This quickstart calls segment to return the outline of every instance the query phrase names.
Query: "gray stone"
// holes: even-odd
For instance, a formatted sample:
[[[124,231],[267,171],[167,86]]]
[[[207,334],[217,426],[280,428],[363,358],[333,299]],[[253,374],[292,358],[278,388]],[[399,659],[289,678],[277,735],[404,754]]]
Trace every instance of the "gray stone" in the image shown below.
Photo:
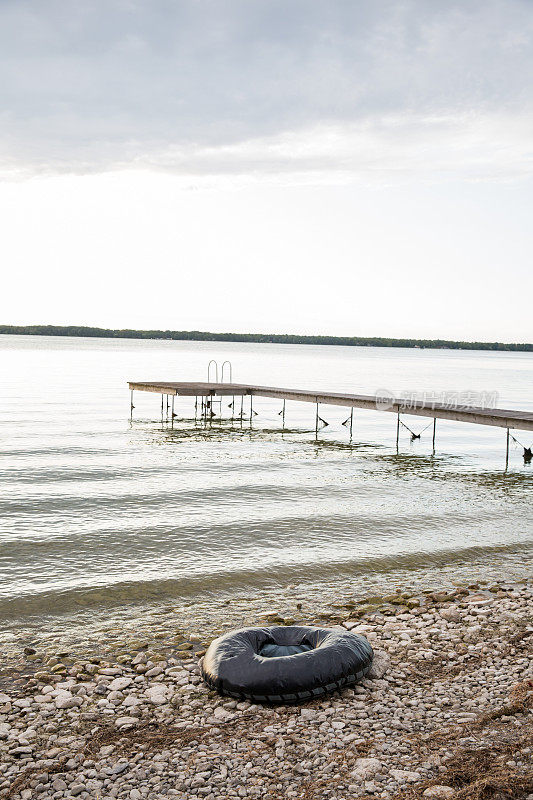
[[[118,775],[125,771],[129,768],[129,764],[126,760],[126,762],[119,762],[114,765],[111,770],[113,774]]]
[[[68,709],[81,706],[83,703],[82,697],[74,696],[69,692],[63,691],[57,695],[55,699],[55,704],[57,709]]]
[[[28,745],[24,746],[14,747],[10,752],[12,755],[17,756],[30,755],[33,751],[33,747]]]
[[[352,776],[361,780],[365,780],[372,777],[382,769],[382,765],[379,759],[371,757],[362,757],[357,759],[356,759],[352,773]]]
[[[128,677],[118,677],[111,681],[108,688],[110,692],[119,691],[123,690],[129,686],[133,683],[133,679]]]
[[[461,615],[458,609],[454,606],[450,606],[450,607],[443,609],[440,613],[443,618],[448,621],[453,622],[460,622],[461,618]]]
[[[220,706],[214,709],[214,714],[215,718],[223,721],[232,719],[234,715],[226,709]]]
[[[155,666],[150,669],[146,671],[145,675],[150,678],[155,677],[162,674],[165,671],[159,666]]]
[[[128,725],[132,725],[137,724],[139,720],[135,717],[129,716],[123,716],[115,718],[115,727],[122,727]]]
[[[419,772],[397,769],[391,769],[390,774],[399,784],[416,782],[420,780],[421,776]]]
[[[430,798],[433,800],[449,800],[455,796],[455,790],[451,787],[444,785],[436,785],[426,789],[423,793],[423,797]]]
[[[387,652],[382,650],[374,650],[374,658],[370,669],[366,677],[371,680],[380,679],[389,671],[391,664],[390,658]]]

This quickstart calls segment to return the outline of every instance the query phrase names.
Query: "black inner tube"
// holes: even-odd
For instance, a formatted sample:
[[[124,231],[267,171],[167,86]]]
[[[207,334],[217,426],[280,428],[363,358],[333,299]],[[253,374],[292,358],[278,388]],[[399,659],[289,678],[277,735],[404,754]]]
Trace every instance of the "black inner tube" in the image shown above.
[[[325,628],[298,626],[279,626],[268,628],[245,628],[227,634],[212,642],[205,655],[202,664],[202,674],[208,685],[223,694],[263,702],[294,702],[320,696],[360,681],[370,668],[373,656],[372,648],[365,638],[341,628]]]

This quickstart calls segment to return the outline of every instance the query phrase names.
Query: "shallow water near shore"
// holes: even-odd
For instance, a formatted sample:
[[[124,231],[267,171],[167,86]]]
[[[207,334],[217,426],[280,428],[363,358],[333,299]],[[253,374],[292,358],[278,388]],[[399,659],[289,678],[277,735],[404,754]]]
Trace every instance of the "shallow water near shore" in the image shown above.
[[[194,413],[194,398],[176,399],[174,426],[162,419],[159,395],[135,393],[134,420],[130,424],[127,380],[205,380],[208,359],[232,360],[234,381],[372,394],[385,388],[395,392],[498,392],[500,407],[531,409],[532,353],[482,352],[0,336],[4,388],[0,411],[0,598],[1,640],[7,645],[40,636],[86,637],[112,624],[134,628],[149,624],[150,615],[170,606],[178,618],[206,624],[225,611],[237,622],[241,597],[243,608],[306,605],[344,593],[362,596],[399,585],[438,586],[441,582],[522,577],[527,573],[533,547],[532,466],[524,464],[518,445],[511,447],[509,467],[505,471],[505,433],[502,429],[439,421],[434,454],[430,428],[414,443],[405,428],[396,452],[394,415],[355,410],[352,441],[346,425],[347,410],[322,406],[321,415],[329,424],[315,437],[313,406],[288,402],[283,429],[279,401],[255,400],[253,418],[237,419],[227,400],[222,405],[223,418],[206,427]],[[428,419],[408,417],[405,422],[417,433],[427,427]],[[532,434],[516,431],[516,439],[530,446]]]

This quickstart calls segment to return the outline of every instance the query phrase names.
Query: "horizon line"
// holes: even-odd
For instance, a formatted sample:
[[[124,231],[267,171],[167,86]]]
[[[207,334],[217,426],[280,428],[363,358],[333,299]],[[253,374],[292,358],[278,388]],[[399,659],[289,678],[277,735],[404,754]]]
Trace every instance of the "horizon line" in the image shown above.
[[[83,338],[105,338],[144,339],[187,341],[219,341],[249,343],[293,344],[312,345],[396,347],[403,348],[480,350],[533,352],[533,343],[518,343],[470,341],[439,339],[418,339],[411,337],[373,337],[293,334],[234,333],[230,332],[222,333],[200,331],[179,331],[151,329],[116,329],[87,326],[63,325],[0,325],[0,335],[11,335],[69,336]]]

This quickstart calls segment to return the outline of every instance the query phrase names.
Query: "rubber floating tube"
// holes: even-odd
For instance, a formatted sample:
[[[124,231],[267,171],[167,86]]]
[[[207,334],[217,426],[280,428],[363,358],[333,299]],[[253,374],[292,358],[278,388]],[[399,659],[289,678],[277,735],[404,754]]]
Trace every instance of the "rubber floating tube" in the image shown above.
[[[304,701],[340,690],[361,680],[370,669],[374,652],[368,641],[360,635],[341,629],[295,626],[272,627],[246,628],[227,633],[212,642],[206,652],[201,665],[202,676],[207,685],[221,694],[258,703],[282,704]]]

